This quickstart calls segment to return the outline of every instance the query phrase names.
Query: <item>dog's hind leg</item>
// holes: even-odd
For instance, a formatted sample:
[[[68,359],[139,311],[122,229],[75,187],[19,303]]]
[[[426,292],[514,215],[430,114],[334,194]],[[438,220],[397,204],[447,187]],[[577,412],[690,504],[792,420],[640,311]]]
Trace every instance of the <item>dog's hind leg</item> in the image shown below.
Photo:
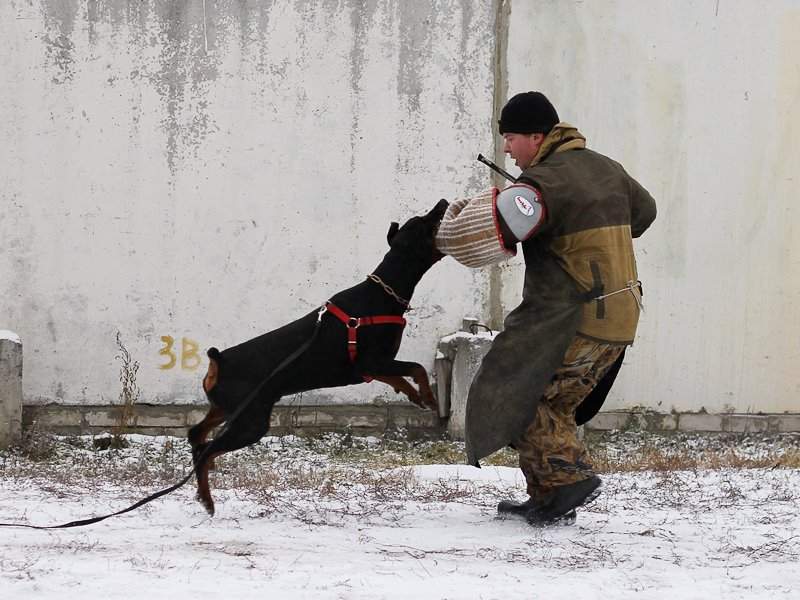
[[[188,433],[188,440],[191,446],[194,460],[196,462],[200,452],[199,448],[205,445],[208,434],[216,427],[225,421],[225,416],[222,409],[212,404],[207,414],[202,421],[190,429]],[[209,469],[214,470],[214,463],[212,458],[209,465]]]
[[[205,442],[210,431],[225,421],[225,416],[221,408],[211,404],[210,409],[201,422],[189,429],[188,434],[188,442],[194,447]]]
[[[212,453],[208,450],[210,443],[203,443],[193,450],[194,468],[198,487],[197,496],[198,500],[203,504],[209,514],[213,517],[214,511],[214,504],[210,492],[208,479],[209,471],[217,454]]]
[[[198,499],[204,506],[209,514],[213,516],[214,512],[214,503],[210,493],[208,478],[208,473],[215,458],[223,454],[234,451],[257,442],[269,431],[269,422],[272,406],[279,398],[272,401],[265,404],[260,400],[241,414],[233,421],[229,423],[227,429],[218,437],[209,442],[199,445],[195,452],[195,471],[198,487]]]

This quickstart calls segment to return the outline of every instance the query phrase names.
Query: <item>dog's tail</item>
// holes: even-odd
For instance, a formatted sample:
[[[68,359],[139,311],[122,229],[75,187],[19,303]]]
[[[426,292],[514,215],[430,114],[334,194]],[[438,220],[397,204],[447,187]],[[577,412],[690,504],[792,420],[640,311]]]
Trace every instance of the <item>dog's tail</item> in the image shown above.
[[[209,365],[207,373],[203,380],[203,390],[207,393],[215,387],[219,378],[219,373],[222,356],[219,350],[215,347],[212,347],[206,352],[209,359]]]

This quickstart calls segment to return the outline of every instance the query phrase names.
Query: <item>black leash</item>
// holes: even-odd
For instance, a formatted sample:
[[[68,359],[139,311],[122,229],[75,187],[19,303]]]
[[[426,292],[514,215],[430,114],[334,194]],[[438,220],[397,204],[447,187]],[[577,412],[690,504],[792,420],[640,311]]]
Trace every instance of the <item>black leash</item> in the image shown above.
[[[6,527],[25,528],[41,530],[54,529],[64,529],[88,525],[102,521],[111,517],[123,514],[134,510],[158,498],[178,489],[188,482],[195,473],[192,471],[182,479],[182,480],[168,488],[159,491],[149,496],[122,510],[107,515],[80,520],[73,521],[59,525],[45,526],[36,526],[28,524],[0,523],[0,527]]]
[[[44,526],[36,526],[28,524],[0,523],[0,527],[6,527],[25,528],[41,530],[56,529],[63,529],[90,525],[134,510],[158,498],[177,490],[188,482],[194,474],[194,468],[183,479],[169,487],[154,493],[124,509],[107,515],[74,521],[58,525]],[[319,331],[322,317],[327,310],[324,304],[319,311],[313,334],[306,341],[269,373],[250,393],[229,419],[219,435],[223,435],[230,427],[235,420],[240,416],[265,385],[278,373],[302,355],[313,343]],[[198,457],[197,462],[202,461],[206,456],[211,446],[207,446],[203,453]]]

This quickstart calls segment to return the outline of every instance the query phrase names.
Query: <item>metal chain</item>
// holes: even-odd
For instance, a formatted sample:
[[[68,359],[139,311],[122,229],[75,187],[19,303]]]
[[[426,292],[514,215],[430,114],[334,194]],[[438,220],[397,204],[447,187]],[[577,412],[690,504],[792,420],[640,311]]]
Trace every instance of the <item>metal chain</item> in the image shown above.
[[[410,301],[405,299],[401,297],[388,285],[379,277],[373,273],[373,274],[368,275],[368,280],[369,279],[380,285],[388,295],[392,296],[398,303],[405,307],[406,311],[412,310],[410,306]]]

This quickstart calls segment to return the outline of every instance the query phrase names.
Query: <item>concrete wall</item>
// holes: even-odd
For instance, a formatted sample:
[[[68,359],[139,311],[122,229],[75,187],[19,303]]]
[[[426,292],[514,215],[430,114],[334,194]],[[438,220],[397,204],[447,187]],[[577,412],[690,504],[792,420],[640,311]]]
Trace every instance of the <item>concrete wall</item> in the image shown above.
[[[0,327],[14,328],[26,341],[25,402],[104,403],[116,401],[119,393],[116,333],[141,366],[138,376],[142,402],[191,402],[198,399],[207,346],[231,346],[307,313],[338,290],[361,281],[385,254],[387,225],[429,209],[440,198],[475,192],[489,184],[486,168],[473,160],[478,152],[490,153],[493,93],[494,9],[492,3],[276,0],[272,1],[204,0],[13,0],[0,3],[0,79],[5,90],[0,95]],[[432,365],[438,338],[458,328],[462,314],[483,311],[487,276],[443,263],[419,286],[401,355]],[[314,399],[362,401],[379,396],[396,397],[386,386],[371,383]]]
[[[764,412],[800,411],[800,148],[800,3],[794,0],[755,3],[749,0],[647,1],[626,0],[529,2],[513,0],[510,7],[506,64],[509,94],[534,88],[546,91],[558,108],[562,119],[580,126],[591,147],[618,160],[651,191],[659,206],[659,219],[636,245],[647,310],[607,409],[644,405],[661,411]],[[502,293],[507,307],[512,306],[519,288],[513,275]]]
[[[21,440],[21,429],[23,416],[22,387],[23,358],[21,341],[15,333],[5,330],[0,330],[0,448],[5,448]]]
[[[660,411],[798,411],[800,346],[800,243],[797,236],[800,151],[800,7],[797,2],[624,0],[479,2],[152,0],[13,0],[0,3],[0,34],[7,47],[0,57],[0,278],[0,328],[16,329],[26,341],[25,402],[109,403],[119,396],[116,332],[141,366],[138,378],[144,402],[196,401],[204,362],[194,350],[234,344],[306,312],[332,293],[361,279],[384,253],[386,224],[425,210],[436,200],[473,193],[490,183],[486,169],[474,161],[476,152],[499,155],[491,117],[510,93],[538,88],[554,99],[563,119],[579,125],[592,147],[621,161],[656,196],[660,219],[637,245],[647,311],[609,407],[647,406]],[[518,259],[502,267],[472,272],[446,261],[422,281],[401,354],[432,367],[437,338],[456,330],[466,314],[497,323],[518,301],[522,267]],[[311,397],[316,402],[395,398],[377,383]]]

